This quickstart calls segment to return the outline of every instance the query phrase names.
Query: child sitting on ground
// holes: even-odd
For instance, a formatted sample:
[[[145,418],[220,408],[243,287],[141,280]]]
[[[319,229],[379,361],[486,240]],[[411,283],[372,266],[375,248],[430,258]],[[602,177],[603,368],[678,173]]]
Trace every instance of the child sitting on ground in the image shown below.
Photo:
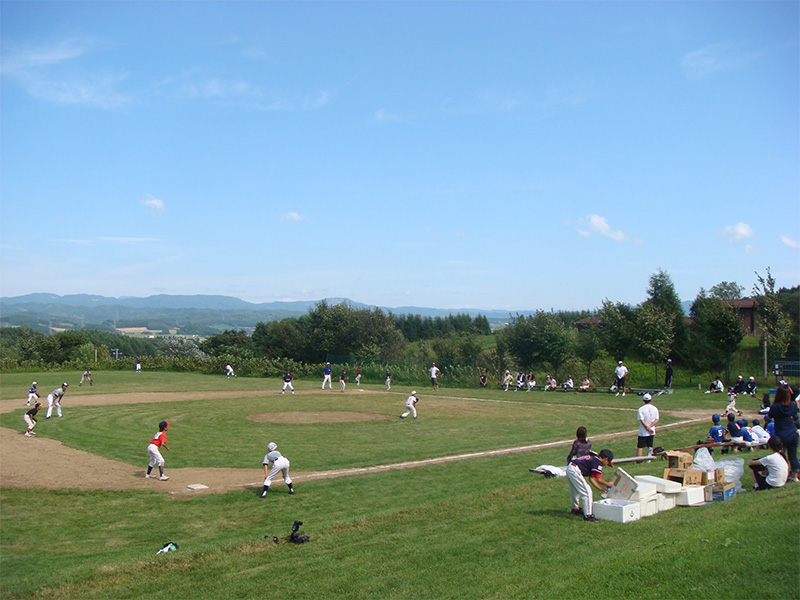
[[[769,412],[770,407],[771,403],[770,402],[769,393],[765,393],[762,398],[762,401],[759,409],[759,413],[765,415]]]
[[[700,445],[704,444],[721,443],[725,441],[726,431],[725,427],[720,424],[720,414],[712,414],[712,425],[708,433],[706,440],[699,440],[696,444]],[[722,453],[726,453],[728,448],[723,448]],[[713,453],[713,448],[709,448],[709,452]]]
[[[764,448],[768,442],[770,435],[760,424],[760,419],[754,419],[751,431],[755,435],[754,439]]]
[[[727,415],[728,422],[727,427],[728,434],[730,435],[730,441],[736,445],[735,451],[738,452],[740,446],[744,445],[744,441],[742,429],[735,421],[735,416],[732,412]]]
[[[581,425],[576,432],[576,441],[575,439],[567,458],[567,464],[569,464],[573,457],[579,457],[588,455],[590,451],[592,443],[587,438],[587,428]]]
[[[760,459],[749,461],[748,465],[752,472],[753,478],[755,482],[754,490],[760,491],[784,486],[788,478],[789,470],[789,466],[787,458],[783,454],[783,444],[780,436],[772,436],[769,440],[768,444],[773,453]]]

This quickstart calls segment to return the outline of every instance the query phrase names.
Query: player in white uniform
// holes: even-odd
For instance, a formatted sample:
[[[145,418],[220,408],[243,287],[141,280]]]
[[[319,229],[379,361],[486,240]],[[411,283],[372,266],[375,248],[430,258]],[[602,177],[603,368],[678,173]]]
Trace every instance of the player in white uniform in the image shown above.
[[[290,371],[286,371],[286,372],[283,378],[283,386],[281,394],[284,394],[287,387],[290,389],[292,394],[295,393],[292,382],[293,378]]]
[[[621,391],[624,398],[626,390],[625,383],[625,378],[628,372],[628,368],[623,365],[623,361],[619,361],[615,371],[617,391],[616,396],[619,396]]]
[[[226,377],[236,377],[236,376],[232,367],[230,364],[226,364],[225,371],[226,369]]]
[[[263,465],[266,477],[264,481],[261,499],[266,497],[272,482],[279,472],[283,472],[283,478],[289,489],[289,494],[294,494],[293,484],[289,474],[290,463],[277,449],[277,444],[271,441],[268,445],[268,451],[263,460]]]
[[[53,411],[53,406],[55,406],[58,418],[62,417],[61,400],[65,393],[68,385],[65,381],[60,388],[53,391],[47,396],[48,404],[48,409],[46,415],[46,419],[50,419]]]
[[[38,390],[36,381],[33,381],[31,387],[29,388],[27,401],[25,406],[30,406],[32,402],[34,405],[39,399]]]
[[[405,404],[406,410],[400,417],[402,420],[410,415],[415,419],[417,418],[417,412],[415,406],[418,401],[417,395],[417,391],[412,391]]]
[[[87,380],[91,387],[93,384],[93,380],[92,375],[90,369],[87,368],[82,375],[80,380],[79,383],[79,387],[82,386],[83,382]]]
[[[385,383],[387,390],[387,391],[391,390],[391,386],[392,376],[391,372],[388,369],[385,374]]]

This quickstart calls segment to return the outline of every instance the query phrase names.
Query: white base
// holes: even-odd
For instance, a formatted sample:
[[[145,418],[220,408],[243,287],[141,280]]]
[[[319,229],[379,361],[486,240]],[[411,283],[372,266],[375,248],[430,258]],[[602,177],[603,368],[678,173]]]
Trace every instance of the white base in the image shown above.
[[[187,486],[188,489],[194,491],[209,489],[209,487],[203,484],[192,484]]]

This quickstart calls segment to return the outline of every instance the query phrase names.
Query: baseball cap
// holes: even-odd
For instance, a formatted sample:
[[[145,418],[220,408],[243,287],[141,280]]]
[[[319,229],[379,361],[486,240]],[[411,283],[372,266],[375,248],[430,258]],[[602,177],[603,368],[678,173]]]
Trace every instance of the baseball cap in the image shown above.
[[[715,422],[719,422],[720,420],[720,415],[715,413],[715,414],[712,415],[712,421]]]
[[[742,427],[747,425],[747,421],[743,419],[739,419],[738,421],[737,419],[737,426],[738,424],[741,428]]]
[[[623,361],[619,360],[621,361],[618,361],[618,364],[621,365],[623,364]]]
[[[417,393],[416,391],[412,391],[411,394],[412,395],[416,395]]]
[[[647,393],[645,393],[642,398],[644,402],[649,402],[653,399],[652,398],[651,394]]]
[[[737,379],[743,379],[743,376],[739,375],[738,374]]]
[[[754,377],[750,376],[752,377],[749,377],[750,382],[751,381],[754,381]]]
[[[62,382],[62,387],[69,387],[69,384],[65,382],[63,384]]]
[[[161,421],[159,424],[159,428],[163,429],[164,428],[168,427],[172,424],[166,421]]]
[[[37,385],[37,383],[38,382],[34,381],[33,380],[32,385]]]
[[[268,445],[268,449],[269,451],[273,451],[277,449],[277,444],[273,442],[270,442]]]
[[[604,449],[600,451],[599,456],[608,460],[610,466],[613,466],[613,459],[614,457],[613,452],[608,449]]]
[[[758,419],[754,419],[753,422],[754,427],[756,425],[760,425],[760,420]]]

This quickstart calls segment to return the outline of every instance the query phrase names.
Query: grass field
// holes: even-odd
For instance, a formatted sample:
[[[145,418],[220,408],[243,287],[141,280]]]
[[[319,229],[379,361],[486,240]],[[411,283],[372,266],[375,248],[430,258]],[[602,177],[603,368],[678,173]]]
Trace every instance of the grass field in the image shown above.
[[[733,501],[665,512],[631,524],[587,523],[570,515],[566,481],[529,474],[528,469],[543,464],[563,465],[568,446],[561,446],[353,476],[296,481],[297,494],[290,498],[281,484],[263,501],[250,489],[194,496],[139,490],[95,491],[0,488],[0,596],[7,598],[569,598],[581,597],[626,598],[800,598],[800,486],[760,493],[740,493]],[[637,396],[504,393],[498,390],[420,390],[419,420],[398,420],[407,392],[386,395],[382,386],[367,386],[366,391],[320,392],[319,381],[298,382],[296,396],[281,396],[276,380],[162,373],[97,372],[94,386],[77,388],[78,374],[3,374],[0,400],[21,398],[20,407],[0,415],[0,425],[19,430],[26,388],[36,378],[45,394],[65,380],[72,383],[64,404],[65,418],[37,425],[38,437],[52,437],[67,445],[141,468],[146,462],[144,447],[159,419],[170,420],[168,467],[250,467],[256,481],[267,441],[277,441],[296,473],[396,463],[572,439],[576,426],[587,425],[591,438],[607,433],[632,432],[595,443],[594,448],[610,447],[618,458],[635,454]],[[692,390],[657,398],[663,425],[686,420],[668,411],[722,412],[726,401]],[[323,414],[343,411],[377,415],[377,420],[344,422],[270,423],[245,417],[292,412]],[[70,398],[105,394],[159,392],[175,395],[162,403],[70,406]],[[690,444],[707,432],[707,422],[659,429],[657,444],[670,448]],[[296,518],[312,542],[300,546],[271,543],[272,536],[286,536]],[[631,474],[662,474],[663,461],[622,467]],[[182,393],[243,392],[241,397],[180,400]],[[180,551],[157,557],[155,552],[169,540],[180,545]],[[751,417],[758,403],[740,405]],[[749,473],[741,481],[751,488]]]

